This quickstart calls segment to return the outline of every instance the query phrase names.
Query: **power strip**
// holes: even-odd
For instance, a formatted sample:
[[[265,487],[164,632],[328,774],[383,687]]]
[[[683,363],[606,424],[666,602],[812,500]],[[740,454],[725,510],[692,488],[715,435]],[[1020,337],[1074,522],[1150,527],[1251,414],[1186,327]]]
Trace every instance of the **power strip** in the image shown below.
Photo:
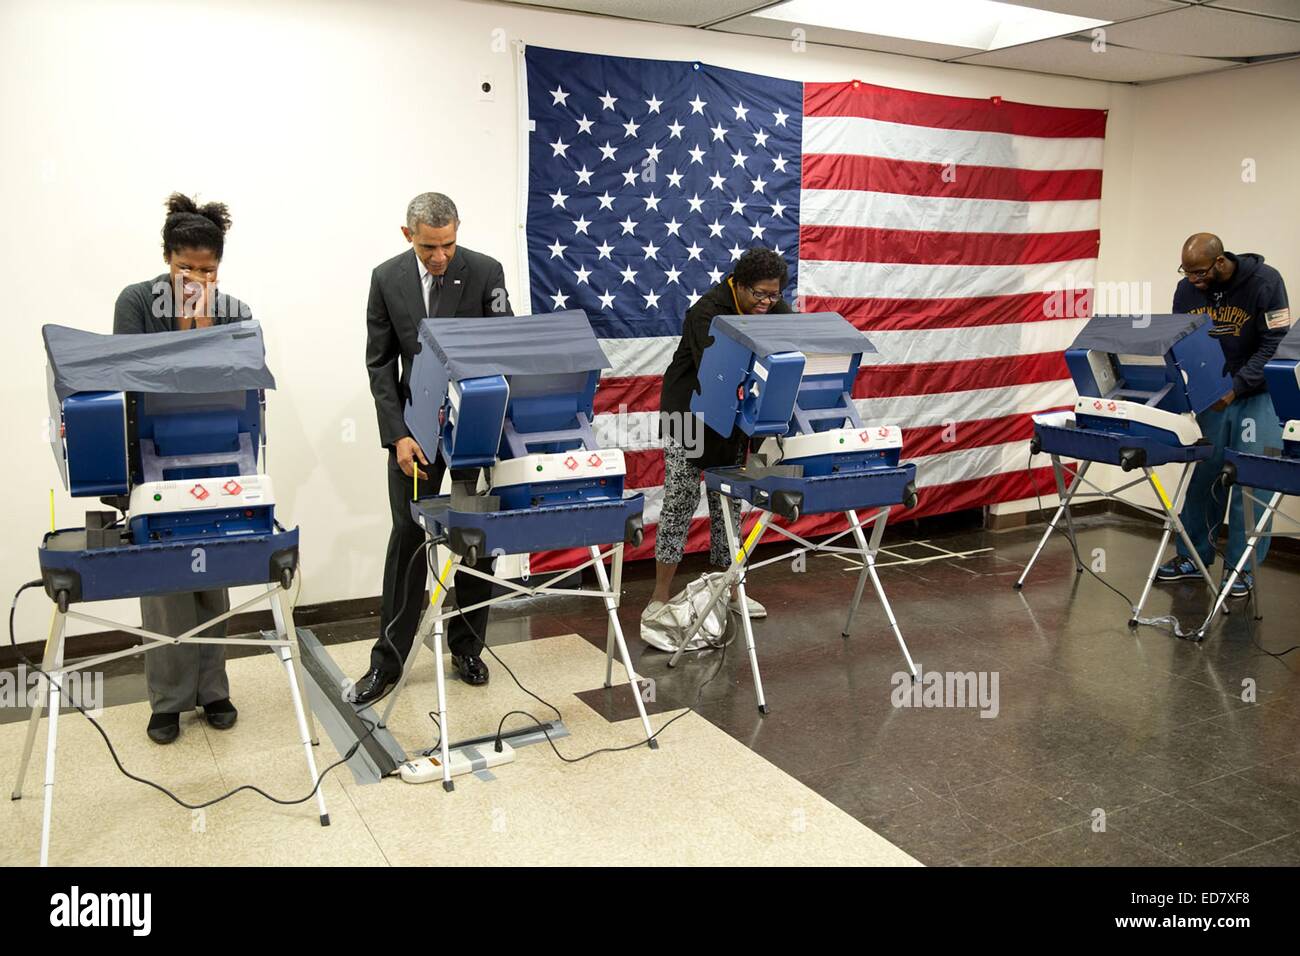
[[[515,759],[515,752],[508,742],[502,741],[502,750],[498,753],[491,742],[478,747],[452,749],[449,754],[451,776],[456,776],[509,763]],[[435,756],[425,756],[403,762],[399,767],[401,779],[409,783],[422,783],[442,780],[442,764]]]

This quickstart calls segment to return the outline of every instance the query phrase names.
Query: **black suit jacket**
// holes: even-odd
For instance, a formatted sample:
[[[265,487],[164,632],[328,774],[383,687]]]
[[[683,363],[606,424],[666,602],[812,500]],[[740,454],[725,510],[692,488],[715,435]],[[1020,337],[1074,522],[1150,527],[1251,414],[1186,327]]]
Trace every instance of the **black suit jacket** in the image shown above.
[[[425,318],[425,302],[416,255],[413,248],[383,263],[373,270],[367,309],[366,363],[377,413],[381,444],[389,448],[409,433],[402,413],[409,396],[409,383],[413,357],[418,345],[418,326]],[[459,246],[447,269],[435,317],[481,317],[495,315],[513,315],[506,291],[502,266],[496,259]],[[432,456],[436,450],[426,448],[426,454]]]

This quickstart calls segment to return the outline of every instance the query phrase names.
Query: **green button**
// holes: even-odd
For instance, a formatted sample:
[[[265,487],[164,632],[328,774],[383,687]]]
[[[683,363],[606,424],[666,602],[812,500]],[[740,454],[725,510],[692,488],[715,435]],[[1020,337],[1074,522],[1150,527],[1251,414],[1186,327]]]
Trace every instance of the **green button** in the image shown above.
[[[152,497],[156,501],[161,501],[162,497],[160,493],[154,493],[156,494]]]

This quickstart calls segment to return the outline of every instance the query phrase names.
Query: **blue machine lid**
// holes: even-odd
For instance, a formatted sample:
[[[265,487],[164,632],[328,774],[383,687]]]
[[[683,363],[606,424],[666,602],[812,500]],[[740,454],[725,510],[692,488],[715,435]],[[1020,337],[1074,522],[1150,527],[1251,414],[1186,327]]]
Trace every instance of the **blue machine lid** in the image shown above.
[[[595,336],[585,311],[575,309],[538,315],[457,319],[437,318],[420,322],[419,337],[437,355],[450,381],[501,374],[544,375],[595,371],[612,367]]]
[[[1080,331],[1070,348],[1085,349],[1101,352],[1156,356],[1166,355],[1174,345],[1209,321],[1207,315],[1172,314],[1145,316],[1093,316]]]
[[[793,351],[822,354],[856,354],[877,352],[866,336],[836,312],[768,315],[720,315],[714,318],[711,329],[721,330],[759,356]]]
[[[1289,332],[1279,344],[1274,356],[1278,359],[1300,361],[1300,324],[1293,324]]]
[[[252,320],[202,329],[144,334],[100,334],[47,323],[42,330],[54,390],[59,402],[76,392],[117,391],[176,394],[199,394],[275,388],[275,380],[265,364],[265,351],[260,324]]]

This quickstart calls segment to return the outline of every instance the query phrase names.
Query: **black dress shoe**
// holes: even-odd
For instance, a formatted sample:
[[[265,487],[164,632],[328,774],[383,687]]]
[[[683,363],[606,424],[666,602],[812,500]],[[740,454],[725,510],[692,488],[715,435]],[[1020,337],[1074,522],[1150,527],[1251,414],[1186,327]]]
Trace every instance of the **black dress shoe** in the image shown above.
[[[489,670],[479,655],[453,655],[453,662],[462,680],[466,683],[472,685],[483,685],[489,682]]]
[[[205,719],[209,725],[218,730],[227,730],[234,726],[238,716],[238,711],[228,697],[223,699],[200,705],[203,709]]]
[[[377,667],[372,667],[365,675],[356,682],[350,702],[362,706],[367,705],[382,697],[389,688],[398,681],[396,677]]]
[[[180,713],[156,713],[151,716],[147,726],[147,733],[149,738],[157,744],[170,744],[178,738],[180,731]]]

